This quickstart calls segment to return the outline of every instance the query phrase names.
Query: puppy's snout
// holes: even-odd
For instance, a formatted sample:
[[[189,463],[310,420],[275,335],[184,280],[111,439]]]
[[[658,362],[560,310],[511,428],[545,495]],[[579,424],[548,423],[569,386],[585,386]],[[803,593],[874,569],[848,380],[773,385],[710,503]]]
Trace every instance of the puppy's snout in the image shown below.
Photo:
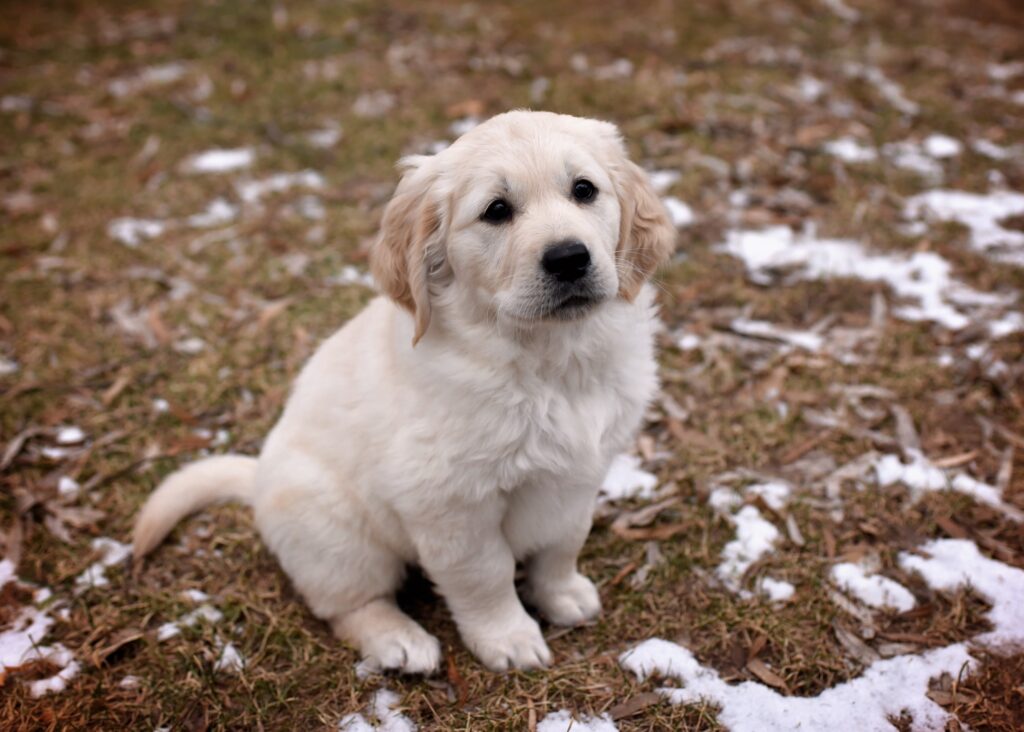
[[[589,249],[581,242],[574,240],[565,240],[547,247],[542,257],[542,266],[546,272],[560,282],[574,282],[584,277],[590,268],[591,260]]]

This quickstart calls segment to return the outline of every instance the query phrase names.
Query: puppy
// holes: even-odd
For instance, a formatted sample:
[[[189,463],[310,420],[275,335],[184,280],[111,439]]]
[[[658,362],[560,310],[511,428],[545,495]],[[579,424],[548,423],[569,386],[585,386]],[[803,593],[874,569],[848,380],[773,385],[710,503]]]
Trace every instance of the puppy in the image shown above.
[[[654,300],[646,280],[674,246],[675,230],[643,171],[628,160],[617,127],[605,122],[543,112],[514,111],[491,118],[436,155],[403,158],[401,183],[385,211],[380,235],[371,254],[371,271],[383,293],[321,346],[304,369],[259,458],[228,455],[204,459],[171,474],[145,503],[134,529],[134,555],[140,558],[155,548],[182,517],[217,501],[235,499],[251,504],[259,532],[315,615],[329,622],[336,636],[356,646],[372,666],[412,673],[434,673],[442,660],[438,641],[398,608],[394,599],[408,564],[419,564],[444,596],[466,645],[491,670],[544,667],[552,658],[538,624],[525,610],[513,582],[517,559],[526,563],[525,599],[555,625],[576,625],[596,617],[602,608],[595,585],[577,570],[577,557],[589,532],[596,494],[613,457],[630,444],[657,385],[653,345]]]

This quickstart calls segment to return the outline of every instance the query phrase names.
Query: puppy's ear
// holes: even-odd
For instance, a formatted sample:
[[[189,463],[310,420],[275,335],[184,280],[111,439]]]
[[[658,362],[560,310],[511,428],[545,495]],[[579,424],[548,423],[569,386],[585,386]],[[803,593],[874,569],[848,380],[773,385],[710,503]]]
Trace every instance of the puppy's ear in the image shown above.
[[[428,260],[439,256],[442,237],[442,224],[440,206],[429,196],[432,177],[423,170],[418,159],[406,159],[401,163],[410,169],[404,174],[394,195],[385,209],[380,234],[370,253],[370,266],[372,274],[382,292],[411,313],[415,322],[414,346],[422,337],[428,328],[431,312],[428,287]]]
[[[675,247],[677,232],[663,204],[652,186],[646,173],[623,155],[623,159],[618,166],[617,187],[619,191],[621,210],[620,236],[616,254],[620,283],[618,295],[629,301],[633,300],[658,266],[669,257]]]

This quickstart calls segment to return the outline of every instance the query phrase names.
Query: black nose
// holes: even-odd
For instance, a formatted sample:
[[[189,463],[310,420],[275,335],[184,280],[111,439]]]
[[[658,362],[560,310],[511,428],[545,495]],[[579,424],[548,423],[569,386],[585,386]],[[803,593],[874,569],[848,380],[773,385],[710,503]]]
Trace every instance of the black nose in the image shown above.
[[[565,240],[547,248],[542,257],[543,268],[559,282],[572,282],[580,279],[586,275],[590,266],[591,260],[588,248],[580,242],[573,240]]]

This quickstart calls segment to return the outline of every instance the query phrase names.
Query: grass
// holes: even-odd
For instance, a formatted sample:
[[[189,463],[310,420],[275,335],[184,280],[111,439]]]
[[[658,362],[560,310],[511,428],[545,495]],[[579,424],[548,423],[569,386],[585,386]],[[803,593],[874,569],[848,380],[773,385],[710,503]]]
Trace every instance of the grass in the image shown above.
[[[32,700],[22,682],[53,670],[23,667],[3,680],[0,726],[11,730],[143,728],[250,729],[327,728],[364,707],[382,682],[399,693],[404,711],[424,729],[529,730],[551,710],[604,714],[633,699],[637,711],[616,721],[621,730],[720,729],[713,706],[660,703],[615,661],[621,652],[652,635],[683,642],[729,681],[754,680],[749,660],[766,661],[792,695],[811,696],[862,673],[839,635],[860,627],[829,598],[828,569],[836,559],[871,553],[919,598],[918,611],[877,617],[876,648],[890,635],[923,649],[969,638],[984,628],[985,604],[970,592],[941,596],[895,567],[896,554],[947,533],[950,518],[999,560],[1024,567],[1024,538],[1019,525],[960,496],[940,493],[914,503],[903,488],[843,492],[843,515],[837,522],[810,482],[790,508],[806,542],[787,541],[747,575],[746,587],[766,574],[795,583],[798,596],[780,608],[758,599],[742,600],[713,582],[713,570],[734,530],[705,504],[712,478],[737,467],[793,477],[800,444],[841,464],[873,447],[865,438],[812,426],[802,410],[841,407],[832,385],[870,383],[890,389],[915,420],[927,455],[973,454],[971,473],[995,481],[1006,446],[1016,445],[1005,497],[1024,507],[1024,415],[1019,367],[993,379],[961,354],[948,370],[934,366],[937,350],[963,346],[949,331],[890,318],[868,359],[851,365],[795,352],[760,364],[749,350],[680,351],[666,335],[662,356],[664,388],[690,415],[676,424],[661,414],[644,432],[669,457],[656,468],[679,497],[654,523],[687,528],[656,543],[664,559],[638,582],[649,542],[624,540],[600,521],[584,553],[583,568],[599,583],[606,611],[599,623],[564,634],[549,628],[556,663],[550,670],[497,676],[483,671],[461,645],[443,606],[422,578],[412,581],[402,601],[446,646],[447,672],[437,679],[356,678],[356,657],[307,612],[240,509],[219,508],[189,522],[143,567],[110,569],[110,586],[74,595],[74,578],[93,561],[88,546],[94,535],[127,539],[132,517],[161,476],[207,449],[255,452],[283,405],[290,383],[315,345],[365,305],[371,292],[326,281],[348,263],[360,266],[395,180],[394,160],[450,136],[447,126],[470,110],[486,115],[523,105],[602,117],[619,123],[638,162],[683,172],[673,191],[701,214],[697,225],[680,233],[681,258],[658,275],[665,324],[712,336],[738,313],[802,329],[828,316],[847,327],[865,327],[878,286],[846,280],[761,288],[712,246],[731,224],[730,192],[745,188],[754,202],[742,215],[747,224],[816,222],[822,234],[856,238],[884,251],[933,250],[954,263],[956,276],[979,290],[1021,291],[1024,269],[996,265],[966,247],[959,227],[932,227],[924,238],[898,234],[902,198],[922,190],[921,179],[883,164],[841,167],[819,145],[846,133],[882,144],[941,131],[959,138],[1024,144],[1021,107],[985,95],[986,64],[1024,58],[1019,7],[993,0],[946,4],[858,2],[860,22],[844,24],[817,2],[651,4],[534,2],[457,6],[439,2],[241,4],[224,2],[11,3],[0,34],[0,96],[29,98],[0,114],[0,356],[16,361],[18,372],[0,378],[0,433],[5,443],[35,428],[0,481],[0,527],[6,551],[20,550],[19,577],[53,588],[70,609],[48,638],[74,649],[84,668],[66,691]],[[309,168],[326,176],[323,220],[307,220],[296,207],[299,190],[269,198],[221,237],[180,228],[130,250],[110,239],[106,225],[119,216],[180,220],[218,197],[235,200],[234,178]],[[1017,729],[1023,713],[1019,656],[987,656],[978,674],[933,696],[970,728]],[[984,192],[996,167],[1010,188],[1024,189],[1021,161],[997,163],[967,151],[948,167],[946,186]],[[236,176],[189,176],[178,171],[183,158],[207,148],[244,146],[259,150],[256,167]],[[193,608],[180,594],[187,587],[206,591],[227,619],[158,643],[154,629]],[[92,487],[80,501],[101,517],[69,528],[69,542],[49,530],[61,475]],[[892,111],[874,86],[843,71],[847,61],[876,64],[922,107],[912,119]],[[165,63],[184,63],[184,79],[119,98],[107,93],[108,82]],[[66,459],[50,460],[39,449],[66,423],[82,427],[90,440]],[[395,105],[381,118],[361,118],[352,109],[361,93],[392,93]],[[241,675],[214,672],[220,633],[248,659]],[[341,125],[342,141],[328,151],[309,146],[302,135],[329,123]],[[1012,367],[1024,357],[1024,337],[1016,333],[992,347]],[[821,100],[805,101],[794,90],[802,74],[829,85]],[[0,621],[28,599],[9,584],[0,595]],[[627,79],[605,77],[620,57],[633,64]],[[202,338],[206,348],[191,356],[174,347],[189,338]],[[213,446],[206,434],[228,431],[228,446]],[[800,204],[779,195],[788,188],[808,194]]]

